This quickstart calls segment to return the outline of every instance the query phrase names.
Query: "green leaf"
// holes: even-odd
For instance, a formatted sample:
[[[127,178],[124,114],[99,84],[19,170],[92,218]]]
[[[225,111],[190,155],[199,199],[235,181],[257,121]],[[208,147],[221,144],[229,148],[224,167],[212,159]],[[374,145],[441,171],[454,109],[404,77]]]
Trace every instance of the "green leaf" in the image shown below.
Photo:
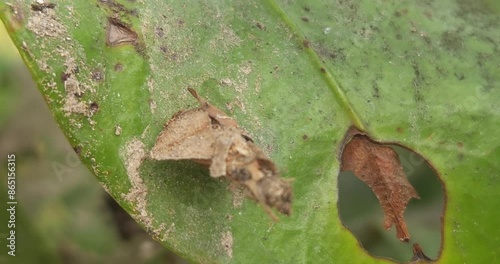
[[[444,243],[440,260],[447,263],[464,262],[487,262],[497,258],[500,232],[495,226],[500,202],[496,197],[500,156],[500,138],[496,136],[500,127],[498,53],[500,40],[499,19],[500,5],[492,1],[453,0],[435,1],[364,1],[323,2],[209,1],[193,3],[162,1],[57,1],[54,8],[29,1],[0,2],[0,14],[60,125],[85,164],[92,170],[107,191],[143,226],[164,245],[195,262],[276,263],[380,262],[363,251],[352,234],[341,225],[337,210],[338,156],[344,134],[352,123],[380,141],[399,143],[416,151],[432,164],[445,184],[447,199],[444,219]],[[293,215],[274,225],[257,204],[246,200],[240,205],[238,194],[231,194],[227,182],[211,179],[205,169],[188,161],[174,162],[152,161],[147,155],[164,123],[178,110],[195,107],[197,102],[186,93],[186,87],[194,87],[214,105],[230,113],[278,165],[284,178],[295,178]]]

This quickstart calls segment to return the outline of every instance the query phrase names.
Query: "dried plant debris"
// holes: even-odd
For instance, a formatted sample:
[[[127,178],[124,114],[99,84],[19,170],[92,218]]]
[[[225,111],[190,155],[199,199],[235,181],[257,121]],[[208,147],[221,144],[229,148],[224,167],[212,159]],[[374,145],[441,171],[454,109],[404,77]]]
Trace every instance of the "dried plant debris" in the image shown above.
[[[404,172],[397,153],[391,147],[382,145],[371,141],[369,137],[358,131],[353,133],[348,133],[348,137],[353,136],[345,146],[342,154],[341,163],[341,171],[353,171],[356,176],[370,187],[377,197],[384,211],[384,228],[388,229],[395,224],[397,236],[401,241],[409,242],[410,236],[406,224],[403,218],[404,212],[408,203],[411,198],[419,198],[418,194],[409,182]]]
[[[106,42],[108,46],[114,47],[119,45],[128,44],[137,45],[137,39],[138,38],[137,33],[130,29],[131,27],[123,22],[116,18],[109,17],[106,32]]]
[[[410,263],[432,263],[435,261],[425,255],[422,249],[418,243],[414,243],[413,246],[413,256],[411,260],[410,259]]]
[[[198,95],[195,90],[188,88],[189,92],[199,101],[200,107],[193,109],[178,112],[168,121],[150,153],[152,158],[158,160],[178,160],[189,159],[209,166],[210,175],[215,178],[224,177],[244,187],[248,197],[258,202],[275,222],[277,218],[271,209],[274,208],[281,213],[287,215],[291,215],[292,192],[291,181],[281,178],[275,165],[254,143],[252,139],[239,128],[236,121]]]

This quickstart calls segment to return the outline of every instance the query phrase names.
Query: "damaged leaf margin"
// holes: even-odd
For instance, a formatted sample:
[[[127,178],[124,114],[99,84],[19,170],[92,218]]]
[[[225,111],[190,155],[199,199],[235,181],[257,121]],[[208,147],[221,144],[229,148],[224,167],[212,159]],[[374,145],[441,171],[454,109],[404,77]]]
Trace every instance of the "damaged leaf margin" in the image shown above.
[[[406,242],[410,241],[410,235],[404,217],[404,212],[408,203],[411,198],[420,198],[418,194],[408,180],[404,172],[397,153],[391,147],[382,145],[371,140],[365,133],[361,132],[352,127],[346,134],[345,143],[341,158],[341,167],[340,171],[352,171],[361,180],[370,187],[377,197],[384,212],[384,227],[387,231],[394,225],[396,229],[396,235],[399,240]]]

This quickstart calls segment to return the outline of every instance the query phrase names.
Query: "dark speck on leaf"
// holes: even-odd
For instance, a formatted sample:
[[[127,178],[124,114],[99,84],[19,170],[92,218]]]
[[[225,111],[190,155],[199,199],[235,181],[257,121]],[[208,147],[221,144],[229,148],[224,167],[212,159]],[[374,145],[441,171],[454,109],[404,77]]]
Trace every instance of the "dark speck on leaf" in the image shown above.
[[[310,41],[306,39],[303,41],[303,46],[307,48],[311,47],[310,46]]]
[[[261,29],[259,30],[264,30],[265,28],[265,27],[262,23],[258,22],[255,24],[257,28]]]
[[[81,147],[79,146],[74,146],[73,149],[77,155],[80,155],[81,151]]]
[[[99,106],[98,103],[94,102],[92,102],[89,107],[91,112],[94,113],[95,113],[99,110]]]
[[[116,63],[114,67],[114,70],[118,72],[121,72],[123,69],[123,65],[120,63]]]
[[[69,78],[71,74],[70,73],[62,72],[61,75],[61,81],[64,82]]]
[[[43,11],[45,9],[51,9],[55,8],[56,4],[54,3],[41,3],[35,2],[37,3],[31,4],[31,9],[34,11]]]

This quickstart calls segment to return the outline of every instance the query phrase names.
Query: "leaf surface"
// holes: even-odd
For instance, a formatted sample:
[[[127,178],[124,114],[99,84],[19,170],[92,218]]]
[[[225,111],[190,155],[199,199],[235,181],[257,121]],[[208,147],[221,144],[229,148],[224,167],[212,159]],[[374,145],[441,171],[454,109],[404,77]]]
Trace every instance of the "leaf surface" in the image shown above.
[[[161,243],[193,261],[205,263],[284,263],[379,262],[360,249],[354,236],[340,224],[337,209],[338,152],[345,133],[353,123],[377,140],[398,143],[412,149],[430,161],[445,183],[447,200],[444,228],[443,262],[487,262],[495,259],[500,232],[496,225],[500,203],[496,196],[499,186],[500,138],[495,136],[500,126],[499,33],[499,5],[492,1],[449,0],[441,1],[243,1],[202,1],[188,4],[184,1],[53,1],[57,5],[38,10],[28,0],[0,2],[0,14],[59,124],[84,162],[94,173],[107,191]],[[186,161],[154,161],[147,156],[164,124],[178,110],[191,108],[196,104],[184,90],[193,86],[214,105],[229,113],[278,166],[284,178],[295,178],[293,215],[274,225],[255,203],[241,200],[241,194],[223,181],[212,180],[204,168]]]

